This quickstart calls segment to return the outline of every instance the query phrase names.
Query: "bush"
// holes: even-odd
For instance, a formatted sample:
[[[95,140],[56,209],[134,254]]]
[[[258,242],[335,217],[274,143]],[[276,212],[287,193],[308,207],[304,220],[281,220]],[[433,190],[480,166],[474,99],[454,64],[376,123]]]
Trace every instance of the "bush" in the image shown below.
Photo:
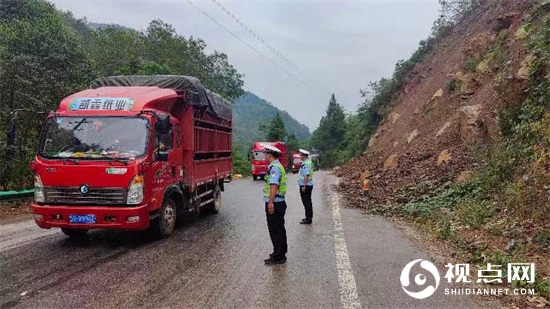
[[[550,231],[542,231],[538,233],[533,237],[533,241],[541,248],[548,248],[546,247],[550,246]]]
[[[478,60],[475,58],[471,56],[467,56],[469,57],[467,58],[463,68],[466,72],[470,72],[471,73],[475,72],[478,64]]]
[[[465,199],[458,204],[457,209],[457,214],[460,221],[463,225],[468,226],[474,229],[480,228],[493,214],[495,210],[494,205],[490,202],[485,200],[473,199]]]
[[[476,173],[475,177],[484,193],[488,194],[500,191],[507,186],[517,168],[523,152],[513,144],[501,141],[490,147],[486,147],[479,153],[481,161],[483,164],[482,168]]]
[[[249,161],[246,158],[242,153],[235,149],[233,149],[233,155],[232,153],[233,161],[233,173],[236,174],[240,174],[244,176],[249,176],[251,173],[251,169]]]
[[[454,79],[450,79],[452,80],[447,81],[446,87],[447,85],[447,89],[450,93],[454,93],[460,89],[461,85],[461,84],[460,80]]]
[[[480,194],[480,189],[478,183],[474,182],[466,184],[452,185],[448,187],[439,188],[431,195],[426,195],[417,200],[406,203],[402,208],[402,212],[407,215],[420,216],[421,220],[439,219],[439,211],[442,209],[447,209],[452,210],[464,199],[470,199],[477,198]]]

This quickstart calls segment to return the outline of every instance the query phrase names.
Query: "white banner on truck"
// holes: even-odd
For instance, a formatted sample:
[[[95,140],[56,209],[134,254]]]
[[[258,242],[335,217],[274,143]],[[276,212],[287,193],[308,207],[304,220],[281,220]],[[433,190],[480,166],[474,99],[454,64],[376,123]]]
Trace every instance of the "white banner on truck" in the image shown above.
[[[70,105],[69,109],[72,110],[127,110],[125,111],[131,110],[134,103],[134,99],[126,98],[100,97],[87,98],[86,96],[81,98],[74,98]]]

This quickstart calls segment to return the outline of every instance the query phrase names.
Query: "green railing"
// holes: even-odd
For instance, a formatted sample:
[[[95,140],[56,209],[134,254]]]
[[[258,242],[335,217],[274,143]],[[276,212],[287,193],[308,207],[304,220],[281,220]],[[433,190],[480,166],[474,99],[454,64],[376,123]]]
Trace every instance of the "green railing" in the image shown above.
[[[14,191],[0,191],[0,201],[10,201],[22,199],[33,196],[34,190],[32,189],[28,189],[30,190]]]

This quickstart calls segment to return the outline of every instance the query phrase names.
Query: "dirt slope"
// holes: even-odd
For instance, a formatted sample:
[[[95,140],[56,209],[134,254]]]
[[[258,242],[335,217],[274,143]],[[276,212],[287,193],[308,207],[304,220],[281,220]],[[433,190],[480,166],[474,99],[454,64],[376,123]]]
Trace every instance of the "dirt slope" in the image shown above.
[[[527,86],[526,64],[528,60],[522,41],[523,25],[533,1],[487,1],[442,38],[438,43],[435,51],[413,69],[393,105],[393,109],[372,137],[367,152],[339,169],[338,174],[343,177],[342,188],[347,193],[351,204],[357,207],[369,207],[407,201],[445,183],[467,179],[470,172],[478,166],[471,154],[473,148],[483,146],[498,136],[497,109],[502,104],[517,104],[525,98]],[[370,174],[370,197],[361,196],[360,175],[366,171]]]

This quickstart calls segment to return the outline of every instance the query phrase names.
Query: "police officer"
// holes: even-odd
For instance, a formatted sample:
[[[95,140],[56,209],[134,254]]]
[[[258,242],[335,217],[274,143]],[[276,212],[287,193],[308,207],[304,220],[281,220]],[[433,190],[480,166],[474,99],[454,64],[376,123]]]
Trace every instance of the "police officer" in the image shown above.
[[[279,149],[270,145],[264,145],[266,158],[270,163],[268,167],[268,172],[265,177],[264,194],[264,198],[268,229],[273,246],[273,252],[268,259],[264,260],[266,265],[271,265],[286,263],[287,241],[284,216],[286,211],[287,206],[285,201],[286,187],[286,175],[285,170],[278,159],[281,153]]]
[[[304,149],[300,149],[299,152],[302,160],[302,164],[299,171],[298,185],[299,185],[301,199],[305,209],[305,218],[299,224],[311,224],[313,215],[312,197],[313,183],[313,165],[312,161],[309,157],[310,153]]]

